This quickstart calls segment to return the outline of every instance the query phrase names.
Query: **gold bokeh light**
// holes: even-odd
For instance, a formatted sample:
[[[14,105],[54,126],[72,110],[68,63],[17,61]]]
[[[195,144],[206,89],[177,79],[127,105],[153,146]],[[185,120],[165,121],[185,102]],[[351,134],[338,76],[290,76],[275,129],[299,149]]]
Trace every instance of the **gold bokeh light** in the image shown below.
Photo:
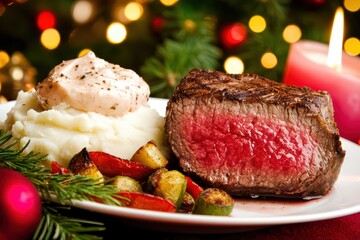
[[[356,56],[360,54],[360,40],[355,37],[353,37],[346,39],[346,41],[344,43],[344,51],[348,54],[354,56]]]
[[[4,67],[10,60],[10,57],[7,52],[3,51],[0,51],[0,68]]]
[[[78,57],[81,57],[85,55],[92,50],[90,49],[86,48],[82,50],[78,53]]]
[[[242,60],[239,57],[235,56],[230,56],[225,60],[224,64],[224,68],[227,73],[236,74],[240,74],[244,72],[244,64]]]
[[[294,43],[298,41],[301,37],[302,33],[300,28],[296,25],[293,24],[286,26],[284,30],[282,35],[284,40],[288,43]]]
[[[136,2],[131,2],[127,4],[124,9],[124,14],[127,19],[131,21],[135,21],[139,19],[142,15],[144,10],[142,5]]]
[[[266,28],[266,21],[263,17],[259,15],[254,15],[256,16],[251,17],[248,24],[250,29],[254,32],[258,33],[263,32]]]
[[[118,44],[124,41],[127,35],[127,31],[125,26],[122,23],[118,22],[112,22],[108,27],[106,32],[106,36],[108,41],[113,44]]]
[[[347,10],[351,12],[355,12],[359,10],[360,10],[360,0],[344,0],[344,8]]]
[[[271,69],[275,67],[276,66],[278,62],[277,58],[275,54],[271,52],[267,52],[263,54],[261,58],[261,63],[263,67],[267,69]]]
[[[179,1],[177,0],[160,0],[161,3],[166,6],[170,6],[174,5]]]
[[[40,40],[43,46],[48,49],[51,50],[55,49],[59,46],[61,39],[60,34],[57,30],[53,28],[50,28],[43,31],[40,37]]]

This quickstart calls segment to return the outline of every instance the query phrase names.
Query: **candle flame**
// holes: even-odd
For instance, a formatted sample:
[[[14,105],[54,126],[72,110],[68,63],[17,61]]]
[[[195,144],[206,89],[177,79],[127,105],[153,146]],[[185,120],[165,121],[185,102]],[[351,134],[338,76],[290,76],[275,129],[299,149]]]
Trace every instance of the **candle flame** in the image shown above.
[[[341,69],[342,61],[342,47],[343,43],[344,27],[344,13],[342,7],[338,7],[336,11],[332,28],[329,46],[329,48],[327,60],[327,66],[328,66],[338,71],[342,70]]]

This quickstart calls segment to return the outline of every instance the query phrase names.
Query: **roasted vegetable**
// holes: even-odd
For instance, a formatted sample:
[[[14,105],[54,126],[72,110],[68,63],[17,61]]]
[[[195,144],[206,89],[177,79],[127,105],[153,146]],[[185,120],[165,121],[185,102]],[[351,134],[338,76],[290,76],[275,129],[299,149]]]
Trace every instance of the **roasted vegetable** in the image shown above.
[[[79,153],[75,154],[71,160],[70,160],[68,168],[73,174],[77,174],[85,176],[92,178],[98,179],[103,182],[104,178],[104,177],[90,157],[88,152],[86,148],[83,148]]]
[[[155,187],[154,188],[153,194],[164,198],[170,201],[175,204],[178,209],[180,208],[183,201],[184,195],[186,191],[186,186],[187,184],[185,176],[180,172],[176,170],[173,170],[169,171],[163,171],[159,173],[158,180]]]
[[[194,199],[195,201],[198,197],[198,196],[204,189],[194,181],[193,180],[191,177],[187,176],[185,176],[187,181],[187,186],[186,190]]]
[[[191,194],[190,194],[187,192],[185,192],[183,200],[179,210],[178,210],[179,212],[188,213],[192,213],[195,203],[195,201]]]
[[[149,141],[144,145],[137,150],[131,158],[130,160],[133,161],[138,162],[144,165],[153,169],[163,168],[167,166],[168,162],[166,158],[158,148],[155,142],[153,141]]]
[[[169,170],[165,168],[161,168],[156,170],[148,177],[145,187],[145,192],[152,193],[153,193],[155,189],[158,184],[159,179],[161,171],[162,172],[168,171]]]
[[[136,180],[143,180],[147,178],[154,170],[139,163],[117,157],[113,155],[104,152],[94,151],[89,152],[90,157],[102,174],[108,177],[114,177],[119,175],[124,176],[128,176]]]
[[[118,191],[122,191],[137,192],[143,192],[142,188],[139,182],[134,179],[127,176],[116,176],[112,182],[110,183],[113,185],[115,185]]]
[[[226,216],[230,215],[233,209],[234,205],[234,200],[229,194],[222,190],[217,188],[208,188],[206,189],[200,193],[195,203],[193,214],[212,215]]]
[[[51,161],[51,167],[50,172],[53,174],[58,174],[60,175],[69,174],[71,173],[70,170],[64,167],[60,166],[58,162],[54,161]]]
[[[223,190],[215,188],[209,188],[205,190],[190,177],[175,169],[171,170],[161,166],[167,166],[162,164],[157,165],[156,169],[146,166],[139,162],[123,159],[107,153],[98,151],[87,151],[85,148],[72,158],[67,169],[60,166],[57,162],[53,162],[51,171],[56,174],[80,174],[89,177],[100,179],[106,184],[110,184],[115,185],[118,191],[118,199],[125,207],[158,211],[186,213],[227,216],[231,214],[234,206],[234,201],[232,197]],[[146,144],[138,150],[138,154],[142,155],[140,149],[147,151]],[[92,196],[94,201],[101,202],[96,196]],[[145,162],[149,159],[153,159],[148,155]],[[150,149],[154,146],[150,141]],[[106,183],[103,179],[106,178]]]
[[[123,205],[128,207],[140,209],[150,210],[168,212],[176,212],[177,210],[176,206],[170,201],[160,197],[146,193],[134,192],[129,192],[123,191],[118,193],[120,197],[121,196],[129,200],[122,199],[124,198],[119,198],[119,201],[121,201]]]

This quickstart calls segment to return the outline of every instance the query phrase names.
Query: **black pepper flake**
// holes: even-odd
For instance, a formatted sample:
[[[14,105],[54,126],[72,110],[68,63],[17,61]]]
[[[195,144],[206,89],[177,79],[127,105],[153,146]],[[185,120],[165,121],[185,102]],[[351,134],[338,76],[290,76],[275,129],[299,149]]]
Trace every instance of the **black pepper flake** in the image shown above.
[[[83,74],[80,79],[82,80],[86,78],[85,74],[84,76]]]
[[[111,108],[109,109],[116,110],[116,108],[118,104],[116,103],[111,107],[109,107]]]
[[[112,90],[110,89],[112,88],[107,88],[108,91]]]
[[[61,72],[60,77],[64,77],[64,74],[62,73]]]

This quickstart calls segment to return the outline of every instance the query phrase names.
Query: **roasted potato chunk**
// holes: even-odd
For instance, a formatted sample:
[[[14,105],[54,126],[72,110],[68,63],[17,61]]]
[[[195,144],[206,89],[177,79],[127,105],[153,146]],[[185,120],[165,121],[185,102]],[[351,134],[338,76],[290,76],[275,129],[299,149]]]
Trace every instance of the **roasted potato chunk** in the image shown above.
[[[70,161],[68,168],[73,174],[77,174],[88,177],[98,179],[102,182],[104,181],[104,177],[102,173],[99,171],[97,167],[91,159],[86,148],[83,148],[79,153],[75,154],[71,160]]]
[[[159,149],[154,141],[151,140],[137,150],[131,158],[130,160],[133,161],[138,162],[144,165],[153,169],[163,168],[167,166],[168,165],[168,161],[166,158]]]

